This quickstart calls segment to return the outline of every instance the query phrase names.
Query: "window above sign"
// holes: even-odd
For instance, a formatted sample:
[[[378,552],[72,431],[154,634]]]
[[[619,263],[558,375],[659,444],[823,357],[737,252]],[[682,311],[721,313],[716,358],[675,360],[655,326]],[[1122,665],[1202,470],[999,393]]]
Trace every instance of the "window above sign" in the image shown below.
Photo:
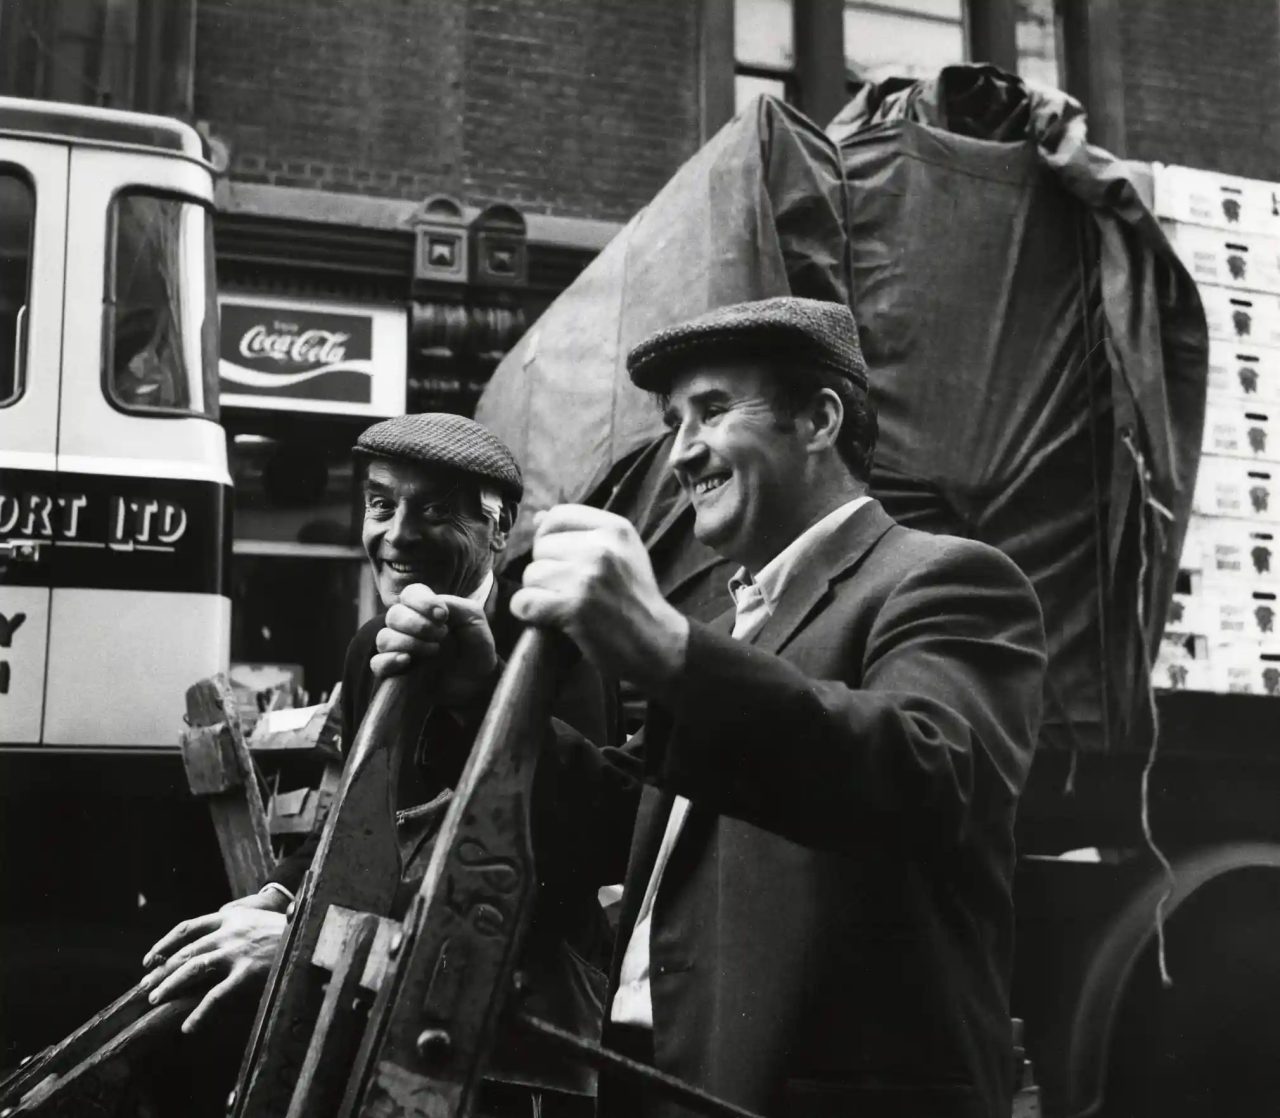
[[[845,1],[843,22],[846,70],[849,80],[856,82],[879,82],[891,77],[925,78],[934,76],[943,66],[965,61],[968,55],[964,0],[889,0],[882,2]]]
[[[813,92],[841,80],[838,72],[822,75],[808,67],[796,42],[842,42],[844,61],[844,94],[851,93],[863,82],[878,82],[890,77],[928,78],[950,64],[992,60],[1039,86],[1058,87],[1062,81],[1061,38],[1055,0],[1013,0],[1012,4],[987,0],[846,0],[843,7],[811,4],[801,0],[718,0],[732,5],[735,111],[760,94],[770,94],[801,105],[824,101]],[[843,92],[832,91],[837,103]]]
[[[790,101],[795,68],[795,38],[792,0],[735,0],[734,18],[735,98],[735,112],[757,96],[767,94]]]
[[[1055,0],[1017,0],[1016,42],[1018,75],[1027,81],[1048,88],[1059,88],[1063,82],[1064,68],[1061,53],[1062,36]]]

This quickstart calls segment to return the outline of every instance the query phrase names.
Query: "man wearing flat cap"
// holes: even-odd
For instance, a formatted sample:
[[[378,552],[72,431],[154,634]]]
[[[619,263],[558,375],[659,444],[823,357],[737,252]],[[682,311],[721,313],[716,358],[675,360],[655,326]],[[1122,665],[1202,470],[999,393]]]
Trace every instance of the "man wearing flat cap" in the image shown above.
[[[375,681],[369,664],[381,647],[379,635],[398,614],[429,619],[440,630],[428,653],[438,663],[458,663],[457,679],[476,674],[477,659],[491,678],[512,650],[522,626],[509,611],[516,585],[495,576],[495,561],[502,552],[523,491],[521,472],[507,446],[479,424],[458,415],[434,413],[402,416],[375,424],[361,435],[352,451],[364,466],[362,539],[385,611],[362,626],[348,646],[341,689],[341,738],[349,747],[371,702]],[[183,1027],[194,1031],[228,996],[260,987],[284,933],[284,913],[317,850],[318,833],[278,865],[263,890],[173,929],[147,953],[154,1002],[195,987],[208,990]],[[598,1032],[603,976],[583,962],[607,953],[608,932],[592,885],[545,872],[523,964],[540,1014],[580,1032]],[[433,690],[434,707],[400,773],[398,828],[407,877],[424,873],[433,840],[487,704],[487,697],[443,672]],[[594,1077],[581,1066],[543,1062],[539,1053],[498,1050],[479,1114],[529,1113],[532,1095],[548,1115],[589,1114]],[[591,666],[582,662],[566,674],[553,713],[594,746],[607,744],[617,718],[612,695]],[[552,796],[535,796],[534,832],[546,829],[540,816],[558,810]]]
[[[579,808],[562,816],[596,855],[596,880],[626,882],[603,1041],[747,1109],[766,1114],[1008,1118],[1012,1070],[1008,991],[1012,933],[1013,817],[1037,732],[1045,653],[1040,609],[1028,581],[1004,554],[977,542],[899,527],[867,493],[876,425],[854,319],[843,305],[784,297],[723,308],[651,336],[629,354],[632,381],[658,397],[673,437],[669,463],[693,507],[697,538],[740,566],[717,624],[692,622],[663,600],[642,542],[630,523],[599,509],[565,505],[542,513],[514,613],[524,621],[565,631],[604,675],[630,680],[650,699],[646,726],[624,751],[582,756],[561,783]],[[604,1118],[689,1114],[659,1096],[601,1077],[599,1105]],[[632,790],[626,774],[643,780],[636,813]]]

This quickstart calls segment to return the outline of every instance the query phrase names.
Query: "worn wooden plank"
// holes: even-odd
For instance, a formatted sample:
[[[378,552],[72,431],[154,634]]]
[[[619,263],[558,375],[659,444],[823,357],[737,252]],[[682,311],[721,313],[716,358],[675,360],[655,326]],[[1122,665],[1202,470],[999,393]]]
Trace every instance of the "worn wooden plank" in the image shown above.
[[[251,753],[258,755],[307,752],[314,752],[328,759],[337,760],[341,758],[341,737],[340,730],[341,712],[340,699],[341,685],[337,684],[328,702],[305,708],[275,710],[264,713],[255,725],[248,742]]]
[[[357,921],[371,917],[371,914],[358,912],[336,904],[330,906],[312,956],[313,963],[324,970],[335,971],[345,945],[353,935],[352,928]],[[386,917],[376,916],[378,927],[365,967],[360,977],[360,987],[373,995],[378,992],[389,962],[391,945],[401,930],[400,922]]]
[[[292,835],[305,836],[317,828],[321,796],[318,790],[313,788],[301,788],[286,792],[273,794],[268,801],[268,826],[272,836]]]
[[[18,1115],[53,1113],[99,1113],[93,1109],[110,1083],[126,1083],[134,1060],[164,1038],[175,1034],[182,1019],[196,1005],[197,997],[182,998],[166,1004],[169,1008],[162,1015],[147,1002],[148,991],[140,983],[110,1004],[62,1040],[34,1056],[0,1084],[0,1110]],[[105,1077],[100,1074],[109,1065],[113,1072]]]
[[[361,1115],[415,1113],[440,1118],[463,1118],[470,1114],[512,979],[537,887],[528,823],[537,753],[552,706],[562,647],[557,636],[531,627],[521,635],[495,691],[435,843],[428,868],[403,923],[402,940],[381,980],[339,1114],[346,1118]],[[412,1097],[414,1110],[402,1104]]]
[[[321,829],[341,785],[343,767],[340,729],[339,684],[335,688],[330,703],[290,712],[271,712],[260,719],[248,743],[255,757],[276,758],[286,755],[309,755],[322,761],[323,767],[318,787],[294,789],[286,792],[273,792],[267,806],[269,832],[274,837],[285,835],[306,835]],[[281,725],[280,715],[293,715],[292,721]]]
[[[400,879],[400,853],[395,831],[394,797],[404,739],[417,740],[431,701],[425,670],[420,669],[380,684],[352,746],[338,796],[326,821],[312,867],[298,895],[285,944],[274,965],[244,1057],[231,1113],[237,1118],[283,1118],[290,1104],[292,1087],[304,1060],[307,1038],[319,1011],[321,973],[311,961],[331,904],[378,915],[389,913]]]
[[[15,1118],[58,1118],[63,1115],[113,1114],[128,1088],[139,1063],[159,1045],[169,1041],[177,1032],[182,1021],[198,1002],[199,997],[189,996],[146,1008],[146,1012],[126,1025],[61,1076],[50,1074],[31,1089],[8,1114]]]
[[[225,676],[219,675],[195,683],[186,693],[187,720],[190,727],[182,736],[182,753],[192,791],[208,802],[233,895],[245,895],[259,889],[274,865],[266,813],[253,768],[252,760],[236,715],[234,698]]]
[[[365,1015],[365,1006],[359,1001],[360,981],[371,948],[380,929],[380,919],[375,915],[350,912],[346,919],[336,922],[329,939],[336,939],[334,964],[329,982],[293,1094],[286,1118],[326,1118],[336,1111],[346,1075]]]
[[[198,727],[183,732],[180,742],[181,752],[190,790],[195,795],[203,797],[229,792],[242,786],[246,781],[238,761],[231,732],[224,722],[213,726]]]
[[[32,1057],[0,1084],[0,1109],[13,1106],[43,1080],[51,1076],[62,1076],[121,1030],[142,1016],[148,1010],[147,991],[138,985],[117,999],[62,1040]]]
[[[248,896],[261,888],[274,866],[268,843],[265,850],[250,838],[257,829],[252,810],[241,797],[209,797],[208,804],[229,884],[233,897]]]

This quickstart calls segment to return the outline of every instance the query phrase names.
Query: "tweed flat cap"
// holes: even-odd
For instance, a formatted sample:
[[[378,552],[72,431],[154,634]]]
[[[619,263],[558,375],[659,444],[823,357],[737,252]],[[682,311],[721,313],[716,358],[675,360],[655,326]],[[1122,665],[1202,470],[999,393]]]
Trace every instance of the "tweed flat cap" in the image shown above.
[[[475,475],[492,482],[502,495],[518,502],[523,495],[523,482],[520,469],[511,452],[495,435],[474,421],[452,413],[422,413],[401,416],[377,423],[365,430],[359,437],[353,451],[362,456],[405,460],[428,465],[435,465]]]
[[[786,296],[719,307],[685,322],[659,330],[636,345],[627,356],[627,369],[634,384],[648,391],[666,391],[673,376],[698,361],[713,358],[776,357],[791,365],[818,366],[847,378],[863,390],[867,389],[867,370],[852,312],[843,304],[791,296]]]

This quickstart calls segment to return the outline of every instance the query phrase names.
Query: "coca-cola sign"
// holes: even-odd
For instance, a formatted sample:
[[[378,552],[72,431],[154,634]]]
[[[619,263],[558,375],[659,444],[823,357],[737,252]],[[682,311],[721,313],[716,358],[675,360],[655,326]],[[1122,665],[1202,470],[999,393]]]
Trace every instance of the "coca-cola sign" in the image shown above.
[[[223,403],[247,406],[365,414],[398,414],[403,408],[406,338],[403,312],[387,308],[363,309],[344,305],[305,304],[288,301],[265,303],[224,295],[221,302],[220,351],[220,384]]]
[[[340,363],[346,358],[350,334],[330,330],[312,329],[295,332],[293,323],[274,322],[270,324],[256,323],[241,336],[238,348],[240,356],[251,360],[265,357],[277,362],[286,363],[295,368],[309,368]],[[271,333],[272,326],[280,332]]]

